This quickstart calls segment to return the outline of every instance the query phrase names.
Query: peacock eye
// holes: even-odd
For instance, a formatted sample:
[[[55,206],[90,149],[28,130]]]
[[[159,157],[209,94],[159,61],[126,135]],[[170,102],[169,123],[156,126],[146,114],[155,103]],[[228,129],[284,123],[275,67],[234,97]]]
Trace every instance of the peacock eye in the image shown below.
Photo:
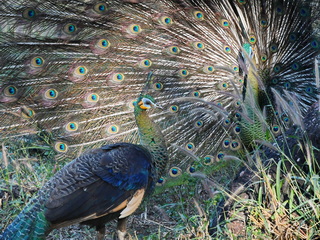
[[[165,26],[172,25],[173,23],[173,21],[171,17],[165,16],[163,16],[159,18],[160,23]]]
[[[205,156],[203,161],[204,165],[209,165],[213,164],[214,160],[215,160],[213,156],[211,155],[207,155]]]
[[[200,11],[193,11],[193,15],[196,20],[204,20],[204,13]]]
[[[299,13],[302,17],[306,17],[310,16],[310,9],[306,7],[302,7],[299,11]]]
[[[86,102],[91,103],[97,103],[99,101],[100,97],[98,94],[95,93],[92,93],[88,94],[85,98]]]
[[[140,25],[134,24],[132,24],[128,26],[127,31],[129,34],[135,35],[139,34],[142,30]]]
[[[194,166],[190,166],[186,169],[186,173],[187,171],[190,175],[191,174],[196,172],[196,168]]]
[[[34,117],[35,115],[35,113],[33,109],[29,108],[22,108],[21,112],[21,116],[25,119],[29,119]]]
[[[195,147],[193,143],[191,142],[190,142],[186,144],[185,148],[190,151],[192,151],[194,148]]]
[[[170,54],[174,55],[178,55],[181,51],[179,47],[177,46],[169,46],[171,47],[167,48],[167,52]]]
[[[149,59],[144,59],[139,62],[139,67],[145,69],[146,69],[152,66],[152,61]]]
[[[223,28],[229,28],[230,26],[230,22],[229,21],[225,19],[221,19],[220,23]]]
[[[261,61],[264,62],[267,60],[267,56],[268,55],[264,54],[262,55],[261,56]]]
[[[173,113],[175,113],[179,111],[179,106],[175,105],[173,105],[169,107],[169,111]]]
[[[77,26],[75,24],[71,23],[68,23],[64,25],[63,30],[66,34],[71,35],[75,34],[77,31]]]
[[[224,51],[227,53],[231,53],[232,51],[231,47],[227,45],[225,46],[224,47]]]
[[[120,129],[121,128],[117,125],[109,125],[107,128],[107,134],[109,135],[113,135],[119,133]]]
[[[231,150],[235,151],[240,149],[241,147],[241,143],[237,140],[233,140],[230,145],[231,149]]]
[[[112,81],[116,83],[120,83],[124,81],[125,79],[125,75],[121,73],[114,73],[112,76]]]
[[[68,150],[68,145],[62,142],[56,142],[54,147],[56,151],[63,153],[67,152]]]
[[[203,72],[209,74],[214,72],[215,70],[213,66],[207,65],[203,67]]]
[[[99,14],[103,14],[107,12],[108,9],[106,4],[104,3],[99,3],[95,5],[94,4],[93,9],[94,11]]]
[[[153,84],[153,89],[158,90],[162,90],[163,88],[163,84],[159,82]]]
[[[24,10],[22,14],[23,18],[27,19],[28,20],[32,20],[36,18],[37,17],[37,13],[35,9],[31,8],[28,8]]]
[[[39,68],[44,66],[44,60],[43,58],[38,56],[39,57],[35,57],[31,59],[31,65],[36,68]]]
[[[4,90],[4,95],[8,97],[12,97],[16,95],[18,91],[16,87],[11,85],[9,86],[7,86]]]
[[[255,36],[256,35],[250,35],[249,37],[249,41],[251,44],[255,44],[257,40]]]
[[[218,163],[219,161],[224,159],[225,155],[223,152],[219,152],[216,156],[216,159],[215,159]]]
[[[193,42],[192,45],[194,49],[199,50],[203,50],[205,47],[204,43],[200,42]]]
[[[178,75],[181,77],[187,77],[189,75],[189,71],[186,69],[181,69],[180,71],[179,69]]]
[[[173,177],[177,177],[181,175],[182,174],[182,170],[178,167],[172,167],[169,171],[170,176]]]
[[[157,182],[156,185],[159,186],[163,186],[165,183],[165,179],[162,177],[160,177]]]
[[[48,89],[44,94],[44,95],[46,99],[52,99],[50,100],[55,99],[58,97],[58,91],[54,89]]]
[[[311,47],[315,49],[316,49],[320,48],[320,42],[314,39],[310,42]]]
[[[270,47],[269,48],[272,53],[274,53],[278,51],[278,44],[275,43],[271,43]]]
[[[99,48],[106,49],[110,47],[110,42],[106,39],[99,39],[96,44]]]
[[[73,132],[78,130],[78,123],[76,122],[70,122],[65,125],[65,129],[69,132]]]

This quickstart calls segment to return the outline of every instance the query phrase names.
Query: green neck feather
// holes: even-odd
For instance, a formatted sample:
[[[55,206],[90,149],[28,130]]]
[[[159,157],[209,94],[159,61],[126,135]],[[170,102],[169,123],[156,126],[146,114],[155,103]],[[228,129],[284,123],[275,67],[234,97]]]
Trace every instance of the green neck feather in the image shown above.
[[[259,92],[260,90],[259,85],[258,74],[255,68],[255,64],[252,58],[252,50],[250,44],[244,44],[243,47],[246,53],[245,57],[245,61],[247,73],[247,80],[245,92],[244,97],[245,112],[246,116],[252,120],[252,122],[247,121],[244,117],[241,121],[241,131],[240,136],[243,144],[247,147],[251,145],[253,141],[258,139],[262,140],[265,139],[265,131],[263,127],[261,122],[261,118],[259,118],[257,114],[261,114],[261,110],[259,106]]]
[[[140,139],[140,143],[149,150],[152,155],[154,164],[155,164],[157,171],[157,177],[159,178],[164,172],[166,164],[168,161],[168,154],[165,140],[162,133],[158,127],[151,119],[148,115],[146,111],[142,109],[138,106],[136,106],[134,111],[137,125],[138,125]]]

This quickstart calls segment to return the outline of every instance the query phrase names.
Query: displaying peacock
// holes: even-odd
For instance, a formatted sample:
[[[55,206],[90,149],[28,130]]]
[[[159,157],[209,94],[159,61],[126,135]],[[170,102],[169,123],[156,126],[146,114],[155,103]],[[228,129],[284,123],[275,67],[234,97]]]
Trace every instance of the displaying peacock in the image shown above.
[[[88,0],[70,1],[10,0],[0,2],[0,136],[2,150],[12,162],[26,152],[32,156],[44,156],[51,159],[54,150],[56,159],[75,157],[89,149],[101,147],[105,143],[129,142],[134,143],[139,142],[132,103],[145,84],[149,71],[153,72],[150,92],[165,110],[154,113],[150,116],[160,128],[168,144],[169,162],[158,183],[184,173],[188,174],[200,170],[210,174],[209,165],[234,155],[242,155],[254,148],[255,140],[270,140],[291,125],[291,105],[300,110],[300,114],[304,116],[308,108],[317,98],[318,90],[315,84],[314,57],[319,54],[320,42],[313,34],[314,21],[319,18],[319,1],[289,0],[259,0],[255,1],[237,0],[202,0],[100,1]]]
[[[95,226],[99,233],[98,239],[103,239],[105,232],[105,223],[113,219],[118,219],[118,239],[124,239],[126,232],[126,218],[138,208],[144,198],[152,192],[159,175],[161,175],[168,160],[166,145],[161,132],[148,116],[146,110],[157,106],[153,98],[148,95],[141,95],[136,102],[134,109],[137,125],[139,130],[141,145],[126,143],[117,143],[103,146],[97,149],[89,150],[68,164],[50,179],[40,190],[38,194],[24,209],[0,237],[0,239],[44,239],[47,234],[54,229],[77,223]]]
[[[287,107],[277,103],[277,95],[284,97],[293,105],[298,103],[302,116],[315,100],[317,92],[314,81],[313,64],[314,58],[319,52],[319,41],[313,35],[312,26],[319,3],[299,0],[237,1],[169,1],[69,1],[34,1],[5,1],[0,4],[0,14],[1,88],[0,92],[1,114],[0,122],[2,146],[10,153],[23,148],[54,149],[58,157],[73,156],[80,151],[119,141],[138,142],[133,112],[132,102],[143,86],[148,72],[153,71],[153,94],[167,110],[152,116],[162,130],[169,144],[168,148],[172,161],[168,168],[170,175],[195,169],[191,167],[193,161],[203,160],[203,165],[210,164],[242,148],[250,148],[254,139],[270,138],[270,132],[277,133],[290,122]]]

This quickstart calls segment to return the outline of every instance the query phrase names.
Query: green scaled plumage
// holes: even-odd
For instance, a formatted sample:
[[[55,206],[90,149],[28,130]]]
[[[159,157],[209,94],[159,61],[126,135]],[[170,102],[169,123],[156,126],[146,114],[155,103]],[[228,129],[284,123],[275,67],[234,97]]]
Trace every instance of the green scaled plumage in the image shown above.
[[[151,93],[166,110],[151,115],[167,139],[170,161],[163,177],[170,178],[180,172],[191,172],[193,163],[203,168],[220,160],[226,155],[235,155],[237,151],[252,144],[253,140],[263,138],[274,129],[286,128],[290,119],[290,104],[285,105],[278,101],[277,94],[293,104],[298,104],[302,116],[316,99],[317,90],[313,70],[313,59],[319,52],[319,40],[313,36],[312,25],[317,16],[311,14],[319,8],[318,1],[289,0],[245,1],[199,0],[104,1],[84,0],[74,1],[32,0],[8,0],[0,3],[0,125],[1,146],[5,147],[11,161],[22,156],[21,149],[30,149],[30,157],[44,155],[57,159],[73,157],[80,152],[109,143],[123,141],[140,142],[134,118],[132,102],[144,86],[148,74],[152,69],[153,75]],[[243,83],[253,90],[243,98]],[[252,55],[247,51],[243,49],[249,44],[252,49]]]
[[[169,161],[168,156],[166,144],[165,140],[158,126],[150,119],[145,110],[142,109],[135,106],[134,111],[135,115],[137,124],[139,126],[139,130],[140,144],[148,148],[150,152],[153,157],[153,161],[156,163],[157,169],[157,174],[156,174],[159,178],[163,176],[166,165]],[[144,98],[140,97],[135,104],[139,105],[143,104],[143,99]],[[144,96],[150,99],[151,103],[155,101],[151,96]]]
[[[142,146],[126,143],[120,143],[108,145],[88,151],[68,164],[57,173],[41,188],[36,197],[32,199],[24,209],[0,236],[4,240],[27,239],[44,239],[54,229],[78,223],[94,226],[99,231],[98,240],[103,239],[105,231],[105,223],[113,219],[118,219],[118,235],[120,240],[124,240],[126,233],[125,221],[139,206],[144,198],[153,192],[156,183],[163,172],[168,161],[168,155],[163,135],[154,122],[147,115],[146,110],[157,106],[154,99],[148,95],[141,95],[134,104],[134,111]]]

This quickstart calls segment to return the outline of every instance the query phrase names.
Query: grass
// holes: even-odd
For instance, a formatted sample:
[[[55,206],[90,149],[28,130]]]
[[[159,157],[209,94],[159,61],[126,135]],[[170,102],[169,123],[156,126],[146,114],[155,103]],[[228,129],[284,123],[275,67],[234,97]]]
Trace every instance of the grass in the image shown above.
[[[256,151],[253,179],[235,197],[230,189],[236,174],[241,166],[240,161],[233,159],[222,160],[205,169],[195,177],[184,175],[170,187],[157,189],[156,193],[145,202],[129,221],[129,227],[130,239],[136,240],[175,239],[181,240],[202,239],[315,239],[320,233],[320,209],[319,205],[320,189],[320,178],[317,171],[317,160],[313,152],[319,152],[308,140],[303,140],[300,145],[304,152],[306,161],[305,165],[299,165],[281,149],[279,149],[280,161],[271,161],[266,165],[261,162],[265,158],[264,151]],[[21,154],[20,148],[16,155],[3,150],[0,174],[2,180],[0,186],[0,229],[4,229],[23,208],[40,187],[56,172],[68,161],[50,161],[47,157],[41,158],[38,154],[28,155],[28,151],[24,150],[25,158],[18,158]],[[94,230],[84,226],[75,225],[66,228],[55,230],[46,239],[95,239],[96,234]],[[234,198],[227,212],[221,214],[226,216],[218,224],[214,235],[210,235],[210,225],[213,219],[217,216],[218,206],[230,197]],[[115,222],[110,222],[108,226],[107,239],[114,236],[116,227]],[[147,220],[143,216],[147,207]]]
[[[311,160],[306,162],[310,172],[306,173],[283,155],[280,162],[271,162],[269,166],[257,165],[256,178],[244,192],[250,192],[253,196],[243,195],[238,196],[232,205],[225,220],[219,223],[218,229],[214,237],[210,236],[208,226],[218,203],[231,194],[228,190],[228,182],[220,182],[220,190],[210,180],[198,178],[187,185],[181,185],[160,191],[149,199],[130,220],[129,229],[130,237],[135,240],[174,239],[184,240],[199,239],[315,239],[319,234],[319,202],[320,190],[319,175],[313,170],[317,160],[311,155]],[[22,209],[32,196],[65,162],[50,162],[32,158],[26,159],[8,160],[9,164],[1,169],[0,173],[3,180],[0,185],[1,195],[0,216],[1,220],[0,229],[4,229]],[[47,239],[95,239],[95,231],[84,226],[75,225],[70,227],[53,231]],[[221,173],[221,167],[225,169],[231,166],[222,161],[216,165],[216,171]],[[109,226],[107,236],[113,236],[116,223],[112,222]],[[144,219],[140,216],[148,206],[148,220]],[[312,153],[311,145],[305,144]],[[214,177],[214,169],[211,173]],[[238,227],[239,232],[234,231]],[[293,167],[287,169],[288,165]]]

